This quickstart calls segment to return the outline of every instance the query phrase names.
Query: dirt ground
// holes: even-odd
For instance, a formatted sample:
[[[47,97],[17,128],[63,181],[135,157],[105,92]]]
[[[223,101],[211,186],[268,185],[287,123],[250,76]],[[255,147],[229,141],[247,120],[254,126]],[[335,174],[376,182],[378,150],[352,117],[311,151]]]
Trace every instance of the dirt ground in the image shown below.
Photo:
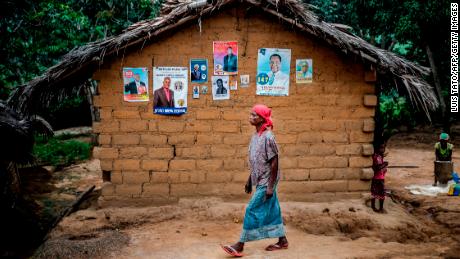
[[[392,191],[394,199],[386,199],[387,214],[376,214],[368,206],[368,194],[363,194],[362,199],[321,203],[285,202],[281,204],[290,249],[268,253],[264,248],[276,240],[265,240],[247,243],[244,252],[246,258],[460,258],[460,197],[449,197],[445,195],[434,197],[411,195],[404,187],[411,184],[432,184],[433,145],[414,136],[409,137],[402,135],[392,139],[389,144],[387,159],[391,166],[417,166],[410,168],[390,168],[386,179],[387,188]],[[39,258],[229,258],[218,245],[232,243],[238,240],[242,225],[245,203],[240,201],[225,201],[215,198],[202,199],[181,199],[178,203],[154,207],[106,208],[98,209],[97,205],[78,211],[67,217],[53,230],[50,237],[34,255]],[[458,165],[460,161],[460,153],[455,153],[454,162]]]
[[[78,196],[89,188],[94,185],[97,189],[92,194],[90,199],[80,206],[83,208],[89,207],[91,202],[95,200],[100,194],[100,189],[102,185],[102,180],[99,160],[93,159],[58,170],[51,166],[41,168],[33,167],[19,170],[22,183],[23,192],[28,194],[30,199],[34,201],[35,212],[41,220],[41,224],[46,228],[55,221],[57,216],[74,202]]]

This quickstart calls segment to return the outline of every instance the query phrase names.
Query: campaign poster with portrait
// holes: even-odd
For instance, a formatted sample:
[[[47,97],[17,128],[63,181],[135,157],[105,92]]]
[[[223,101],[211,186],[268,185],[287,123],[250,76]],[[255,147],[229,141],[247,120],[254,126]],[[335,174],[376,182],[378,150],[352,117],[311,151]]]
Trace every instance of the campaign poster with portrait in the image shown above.
[[[206,59],[191,59],[190,62],[190,74],[191,82],[194,83],[204,83],[208,81],[208,60]]]
[[[200,91],[199,88],[200,90],[199,86],[196,85],[192,87],[193,89],[193,99],[199,99],[199,93]]]
[[[212,88],[213,100],[226,100],[230,99],[229,78],[228,76],[212,76]]]
[[[248,75],[241,75],[240,78],[241,83],[241,87],[249,87],[250,80],[250,76]]]
[[[299,84],[312,83],[312,76],[313,72],[312,59],[297,59],[296,62],[296,83]]]
[[[208,86],[204,85],[202,86],[201,87],[201,94],[205,94],[204,95],[208,94]]]
[[[170,115],[180,115],[187,112],[188,72],[187,67],[154,67],[153,80],[154,101],[154,105],[153,109],[155,114]]]
[[[238,77],[236,76],[230,76],[229,79],[229,86],[230,90],[233,90],[234,91],[238,89]]]
[[[238,72],[238,45],[236,41],[217,41],[213,43],[214,70],[214,75],[236,75]]]
[[[258,52],[258,54],[256,84],[256,95],[283,96],[289,96],[289,82],[291,54],[291,49],[261,48]]]
[[[131,102],[145,102],[149,101],[148,87],[148,72],[147,68],[144,67],[140,68],[123,68],[123,85],[124,101]]]

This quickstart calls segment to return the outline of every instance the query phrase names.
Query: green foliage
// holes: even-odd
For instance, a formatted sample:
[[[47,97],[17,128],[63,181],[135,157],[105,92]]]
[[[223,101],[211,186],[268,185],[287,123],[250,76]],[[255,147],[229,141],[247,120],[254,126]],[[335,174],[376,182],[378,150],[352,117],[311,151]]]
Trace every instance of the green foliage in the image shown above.
[[[317,13],[326,21],[330,22],[347,24],[353,28],[352,32],[357,35],[380,47],[388,49],[396,44],[404,45],[408,44],[405,51],[401,54],[412,60],[420,63],[424,65],[428,65],[428,61],[425,54],[425,44],[429,43],[438,46],[448,47],[448,43],[449,17],[449,10],[450,6],[449,1],[443,0],[429,0],[422,3],[417,0],[406,0],[402,1],[392,0],[371,0],[367,1],[357,0],[305,0],[305,2],[318,6]],[[449,50],[447,49],[443,50],[437,49],[441,54]]]
[[[53,113],[60,111],[77,108],[80,107],[85,100],[84,97],[80,96],[77,96],[72,98],[63,100],[63,101],[54,105],[50,107],[50,112]]]
[[[404,56],[408,54],[410,48],[411,50],[412,46],[412,42],[409,41],[409,42],[401,44],[402,43],[395,43],[392,49],[391,50],[396,53],[402,56]]]
[[[36,142],[33,151],[34,155],[40,164],[41,163],[48,164],[56,166],[66,166],[78,161],[89,159],[90,155],[91,145],[87,143],[70,139],[64,135],[64,136],[49,138],[51,139],[46,140],[40,137],[36,137]]]
[[[395,130],[400,126],[405,125],[405,126],[414,127],[416,123],[414,114],[413,113],[411,105],[407,101],[405,97],[399,95],[399,94],[394,88],[387,93],[381,93],[379,100],[380,104],[379,106],[380,110],[380,114],[383,126],[387,134],[392,135]]]
[[[327,22],[340,23],[351,26],[354,34],[381,48],[387,49],[424,66],[431,67],[426,52],[428,45],[433,53],[434,60],[441,82],[441,92],[444,97],[449,95],[450,70],[449,66],[450,56],[449,36],[450,22],[450,1],[444,0],[428,0],[424,1],[414,0],[370,0],[366,1],[358,0],[304,0],[305,2],[318,6],[317,14]]]
[[[49,67],[57,63],[62,55],[79,46],[91,41],[100,40],[119,33],[133,23],[155,17],[158,13],[162,0],[151,1],[147,0],[111,0],[107,1],[87,0],[68,0],[64,1],[50,0],[36,1],[25,0],[21,1],[7,1],[2,6],[0,24],[0,34],[3,39],[0,43],[0,99],[5,99],[13,87],[23,84],[41,74]]]

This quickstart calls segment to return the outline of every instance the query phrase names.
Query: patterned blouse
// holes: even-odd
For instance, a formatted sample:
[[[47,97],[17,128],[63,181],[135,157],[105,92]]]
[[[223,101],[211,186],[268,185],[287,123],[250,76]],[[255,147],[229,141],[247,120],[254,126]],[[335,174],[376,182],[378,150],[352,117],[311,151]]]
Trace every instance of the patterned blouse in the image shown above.
[[[441,161],[450,161],[452,155],[453,147],[454,147],[453,144],[447,143],[447,145],[446,149],[443,149],[441,146],[440,142],[437,142],[435,145],[435,150],[436,150],[438,155],[437,159],[438,159]]]
[[[268,186],[271,170],[270,160],[274,157],[279,153],[277,144],[275,140],[275,136],[271,130],[265,130],[260,136],[257,132],[253,134],[250,144],[249,149],[249,161],[251,173],[251,180],[253,185],[262,186]],[[278,176],[274,184],[276,184],[280,177],[279,164],[278,165]]]

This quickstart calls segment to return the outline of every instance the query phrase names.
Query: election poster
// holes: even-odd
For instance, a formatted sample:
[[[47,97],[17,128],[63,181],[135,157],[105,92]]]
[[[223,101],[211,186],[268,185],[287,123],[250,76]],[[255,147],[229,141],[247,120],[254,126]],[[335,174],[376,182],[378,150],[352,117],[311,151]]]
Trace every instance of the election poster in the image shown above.
[[[238,77],[236,76],[230,76],[229,79],[229,86],[230,90],[234,90],[234,91],[238,89]]]
[[[180,115],[187,112],[187,103],[188,81],[188,71],[187,67],[154,67],[153,79],[154,101],[154,114],[171,115]]]
[[[202,86],[201,87],[201,94],[202,94],[206,95],[208,92],[208,86],[204,85]]]
[[[190,62],[190,74],[191,82],[194,83],[204,83],[208,81],[208,60],[206,59],[191,59]]]
[[[199,99],[199,86],[193,86],[193,99]]]
[[[214,75],[236,75],[238,72],[238,45],[236,41],[217,41],[213,43],[214,70]]]
[[[256,86],[256,95],[282,96],[289,96],[289,82],[291,53],[291,49],[263,48],[258,51]]]
[[[149,101],[148,87],[148,72],[147,68],[143,67],[144,68],[123,68],[123,85],[124,101],[131,102],[145,102]]]
[[[245,87],[243,88],[249,87],[250,80],[250,76],[248,75],[241,75],[240,78],[241,83],[241,87]]]
[[[297,59],[296,62],[296,83],[299,84],[312,83],[313,68],[312,63],[312,59]]]
[[[213,100],[225,100],[230,99],[229,78],[228,76],[212,76],[212,88]]]

